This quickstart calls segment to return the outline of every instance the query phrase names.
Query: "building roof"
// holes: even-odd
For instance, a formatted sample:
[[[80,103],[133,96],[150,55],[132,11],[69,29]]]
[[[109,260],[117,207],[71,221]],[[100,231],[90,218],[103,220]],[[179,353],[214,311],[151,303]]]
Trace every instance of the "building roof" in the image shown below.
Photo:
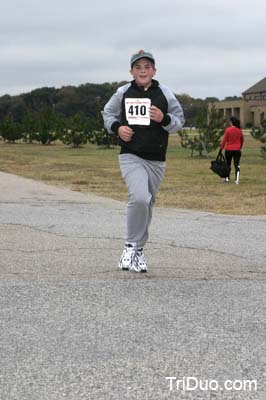
[[[262,92],[266,92],[266,76],[265,78],[261,80],[242,93],[244,96],[244,94],[255,93]]]

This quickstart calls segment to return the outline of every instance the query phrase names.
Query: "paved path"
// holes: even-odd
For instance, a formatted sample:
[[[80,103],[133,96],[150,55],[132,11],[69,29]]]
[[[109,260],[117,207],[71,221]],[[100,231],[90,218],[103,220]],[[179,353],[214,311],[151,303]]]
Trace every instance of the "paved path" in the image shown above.
[[[115,267],[121,252],[125,227],[125,204],[115,201],[55,187],[0,172],[0,400],[66,400],[221,399],[266,400],[266,216],[256,217],[224,216],[210,213],[156,208],[146,253],[149,261],[149,273],[145,275],[119,271]],[[228,379],[241,390],[221,390]],[[245,380],[254,380],[251,390],[244,390]],[[219,389],[202,391],[200,384],[214,388],[219,384]],[[182,381],[177,389],[177,379]]]

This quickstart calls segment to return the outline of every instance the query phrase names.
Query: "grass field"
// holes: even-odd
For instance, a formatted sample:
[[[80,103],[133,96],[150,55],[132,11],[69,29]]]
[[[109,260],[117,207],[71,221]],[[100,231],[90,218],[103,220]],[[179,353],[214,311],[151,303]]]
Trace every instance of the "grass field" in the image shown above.
[[[189,150],[181,148],[178,135],[173,135],[170,140],[167,158],[167,168],[166,175],[157,198],[156,206],[160,206],[207,211],[229,214],[250,215],[261,215],[266,213],[266,161],[260,157],[260,143],[247,134],[245,138],[245,146],[242,153],[240,185],[227,184],[210,170],[210,160],[216,157],[216,151],[207,159],[196,156],[191,159]],[[85,192],[90,192],[120,200],[126,201],[127,195],[125,186],[121,178],[117,158],[120,148],[110,149],[102,149],[89,144],[80,149],[73,149],[59,143],[48,146],[22,143],[14,144],[8,144],[0,141],[0,153],[1,163],[0,170],[46,182],[46,183],[69,187],[73,190]]]

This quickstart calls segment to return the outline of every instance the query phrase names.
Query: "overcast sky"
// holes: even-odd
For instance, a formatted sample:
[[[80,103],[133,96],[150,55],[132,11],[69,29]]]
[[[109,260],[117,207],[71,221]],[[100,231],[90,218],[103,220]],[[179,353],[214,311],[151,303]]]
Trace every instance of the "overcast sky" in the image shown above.
[[[266,76],[266,0],[131,0],[2,0],[0,7],[0,94],[18,94],[45,86],[58,88],[62,86],[130,80],[129,65],[131,54],[141,49],[151,50],[156,60],[157,72],[156,79],[167,85],[177,94],[186,93],[194,97],[204,98],[212,95],[221,99],[227,96],[240,95],[245,90]]]

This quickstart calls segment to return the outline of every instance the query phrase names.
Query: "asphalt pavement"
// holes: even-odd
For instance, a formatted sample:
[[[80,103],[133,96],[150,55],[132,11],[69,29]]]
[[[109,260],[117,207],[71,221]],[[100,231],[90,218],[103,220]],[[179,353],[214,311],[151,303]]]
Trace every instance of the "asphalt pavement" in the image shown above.
[[[125,231],[126,204],[90,194],[84,194],[0,172],[0,400],[127,400],[195,399],[266,400],[266,216],[232,216],[176,209],[155,208],[146,254],[149,264],[149,274],[140,274],[118,270],[117,263],[121,253]]]

